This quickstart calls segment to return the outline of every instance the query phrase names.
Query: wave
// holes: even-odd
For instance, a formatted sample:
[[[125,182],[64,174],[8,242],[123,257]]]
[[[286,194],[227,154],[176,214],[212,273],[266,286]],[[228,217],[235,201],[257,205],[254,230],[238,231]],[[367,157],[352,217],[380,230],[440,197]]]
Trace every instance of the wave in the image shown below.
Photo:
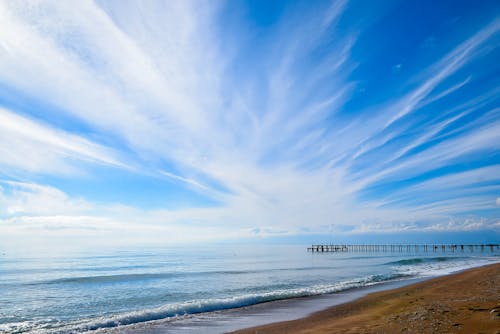
[[[72,284],[87,284],[110,283],[114,283],[135,281],[161,279],[167,279],[177,277],[202,276],[221,275],[240,275],[257,274],[266,272],[281,271],[302,271],[319,270],[332,269],[331,266],[316,267],[312,266],[305,267],[272,269],[250,270],[233,270],[211,271],[187,272],[143,273],[116,274],[104,275],[85,276],[67,277],[50,280],[27,283],[30,285],[42,285],[63,284],[67,283]]]
[[[419,258],[405,259],[386,263],[386,265],[412,265],[424,263],[431,263],[442,262],[465,259],[464,257],[422,257],[424,258]]]
[[[92,276],[72,277],[57,279],[45,282],[42,283],[46,284],[71,283],[101,283],[114,282],[125,281],[154,279],[169,278],[175,276],[175,274],[169,273],[140,273],[136,274],[126,274],[106,275]]]
[[[498,259],[494,257],[479,258],[463,257],[455,256],[457,257],[436,257],[407,259],[386,263],[386,265],[390,265],[393,271],[410,275],[417,277],[425,277],[445,275],[455,272],[496,262],[498,262]]]
[[[67,283],[74,284],[85,284],[108,283],[113,283],[159,279],[165,279],[177,277],[217,275],[230,275],[247,274],[259,271],[207,271],[205,272],[177,272],[155,273],[137,273],[123,274],[103,275],[85,276],[67,277],[44,281],[32,282],[28,285],[40,285],[63,284]]]
[[[405,274],[395,273],[396,274],[378,275],[372,275],[356,279],[348,280],[331,284],[316,285],[311,287],[280,289],[269,291],[241,294],[233,297],[201,299],[167,305],[158,308],[146,310],[130,312],[106,318],[104,317],[89,319],[83,322],[74,323],[58,328],[38,328],[39,333],[69,333],[96,330],[102,328],[108,328],[156,320],[174,318],[201,313],[218,311],[249,306],[272,301],[312,296],[333,293],[377,284],[410,276]]]
[[[476,259],[453,257],[435,257],[433,258],[415,258],[389,262],[389,273],[385,274],[363,276],[353,279],[347,279],[329,284],[318,284],[307,287],[300,287],[296,285],[278,284],[272,284],[259,287],[250,287],[244,290],[239,289],[231,290],[226,289],[224,293],[217,296],[172,303],[160,307],[134,311],[128,311],[118,314],[74,320],[48,319],[35,319],[14,323],[0,324],[0,332],[11,333],[17,333],[26,332],[44,334],[49,333],[74,333],[133,324],[162,319],[166,321],[174,320],[195,314],[243,307],[266,302],[333,293],[378,284],[389,281],[447,273],[497,261],[499,258]],[[237,274],[258,272],[262,270],[245,270],[214,271],[198,271],[187,273],[144,273],[101,276],[88,276],[63,278],[52,282],[85,284],[95,282],[112,282],[134,280],[141,280],[169,277],[177,275]],[[273,270],[288,270],[285,268],[279,268]],[[307,266],[297,268],[307,268]]]

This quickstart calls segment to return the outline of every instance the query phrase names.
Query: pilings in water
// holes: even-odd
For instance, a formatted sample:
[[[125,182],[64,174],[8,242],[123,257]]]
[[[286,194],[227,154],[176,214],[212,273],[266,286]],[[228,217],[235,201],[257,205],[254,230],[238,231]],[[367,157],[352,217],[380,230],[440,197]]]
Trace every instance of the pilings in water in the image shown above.
[[[500,244],[345,244],[341,245],[337,244],[317,244],[307,248],[308,251],[315,252],[362,252],[366,253],[373,252],[404,252],[408,253],[413,252],[417,253],[422,252],[483,252],[487,251],[492,252],[500,252]]]

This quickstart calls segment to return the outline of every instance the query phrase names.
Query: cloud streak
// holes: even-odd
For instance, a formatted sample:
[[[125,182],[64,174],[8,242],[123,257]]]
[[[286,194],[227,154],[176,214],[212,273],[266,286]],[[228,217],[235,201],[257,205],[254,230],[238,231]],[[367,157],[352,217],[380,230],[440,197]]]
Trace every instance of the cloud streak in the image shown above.
[[[0,3],[0,20],[5,28],[0,30],[0,84],[16,97],[0,95],[0,171],[6,178],[4,186],[19,190],[2,192],[4,219],[11,227],[29,216],[31,221],[68,221],[89,219],[95,227],[108,220],[120,226],[168,226],[183,235],[197,229],[224,236],[249,235],[250,230],[327,233],[332,224],[359,231],[406,229],[431,229],[434,223],[444,229],[488,228],[497,226],[499,172],[500,126],[497,87],[485,64],[498,57],[499,19],[494,17],[483,26],[472,26],[455,44],[423,57],[401,62],[397,72],[388,64],[386,71],[399,78],[397,92],[384,95],[385,82],[366,92],[364,87],[374,74],[363,67],[374,55],[360,52],[368,38],[382,38],[383,32],[372,34],[352,2],[317,3],[313,6],[293,5],[283,9],[270,25],[250,17],[251,7],[220,2],[125,2],[119,6],[109,1],[71,3],[46,1],[31,3],[13,1]],[[125,174],[130,178],[138,176],[164,185],[164,192],[186,192],[216,201],[207,207],[194,202],[172,210],[121,204],[134,194],[121,193],[105,206],[93,197],[75,200],[65,193],[65,181],[51,186],[52,178],[64,174],[79,179],[83,171],[99,181]],[[11,101],[29,101],[41,106],[29,108]],[[137,193],[147,193],[148,182],[136,186]],[[49,204],[46,211],[33,209],[36,202]],[[126,220],[119,210],[131,213]]]
[[[122,168],[127,168],[119,159],[118,155],[113,150],[80,137],[18,115],[11,111],[0,108],[0,164],[5,172],[13,169],[31,172],[45,173],[64,172],[69,173],[78,169],[75,162],[84,162],[102,164]]]

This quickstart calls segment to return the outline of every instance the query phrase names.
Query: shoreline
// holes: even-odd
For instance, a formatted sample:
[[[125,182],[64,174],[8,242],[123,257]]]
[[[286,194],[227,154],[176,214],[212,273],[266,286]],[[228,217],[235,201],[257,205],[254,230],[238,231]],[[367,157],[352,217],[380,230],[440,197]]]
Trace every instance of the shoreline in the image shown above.
[[[202,331],[207,334],[230,333],[268,333],[270,327],[280,324],[290,323],[303,321],[320,313],[358,301],[375,294],[389,292],[440,279],[447,280],[455,275],[465,272],[480,270],[492,264],[483,265],[461,269],[451,272],[438,274],[426,277],[417,277],[391,280],[370,285],[327,294],[277,300],[245,306],[214,311],[190,314],[184,316],[139,322],[127,325],[122,325],[115,327],[101,328],[87,333],[119,333],[123,334],[136,333],[142,334],[165,333],[198,333]],[[500,272],[500,262],[494,262],[493,266],[497,265]],[[280,333],[284,330],[279,330],[271,333]]]
[[[299,319],[279,322],[237,330],[230,333],[242,334],[306,333],[452,333],[500,333],[500,288],[497,283],[500,282],[500,262],[428,279],[401,287],[370,293],[357,299],[316,312]]]
[[[388,291],[413,284],[428,279],[423,277],[411,278],[386,281],[371,285],[353,288],[333,293],[276,300],[234,308],[224,309],[216,311],[189,314],[181,317],[169,318],[148,321],[108,328],[102,328],[84,333],[127,334],[145,334],[168,333],[174,334],[181,333],[185,334],[202,332],[208,334],[228,333],[282,321],[294,321],[326,309],[354,301],[369,294],[384,291]]]

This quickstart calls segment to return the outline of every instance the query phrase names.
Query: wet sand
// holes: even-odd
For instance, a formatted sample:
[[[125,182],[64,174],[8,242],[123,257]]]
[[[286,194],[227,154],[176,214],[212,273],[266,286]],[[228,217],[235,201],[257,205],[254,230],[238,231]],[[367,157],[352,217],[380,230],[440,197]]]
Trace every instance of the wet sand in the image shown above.
[[[271,324],[237,331],[232,333],[244,334],[255,333],[413,333],[417,334],[434,333],[489,333],[500,334],[500,264],[494,264],[450,275],[439,277],[396,289],[374,293],[354,301],[321,311],[302,319]]]
[[[338,305],[353,301],[365,296],[370,293],[392,289],[408,285],[422,279],[410,279],[412,280],[390,281],[379,284],[357,288],[340,292],[315,296],[279,300],[238,308],[176,317],[137,323],[110,328],[103,328],[87,333],[126,334],[162,334],[166,333],[175,334],[219,334],[256,326],[299,319],[307,315]]]

